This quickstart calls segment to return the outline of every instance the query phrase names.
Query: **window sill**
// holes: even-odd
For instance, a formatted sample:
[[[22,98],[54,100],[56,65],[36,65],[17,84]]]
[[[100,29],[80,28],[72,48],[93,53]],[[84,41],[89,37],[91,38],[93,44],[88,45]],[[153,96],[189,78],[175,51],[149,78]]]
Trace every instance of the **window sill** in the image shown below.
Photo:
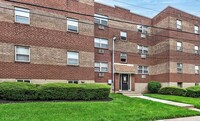
[[[94,47],[97,49],[109,50],[109,48],[104,48]]]
[[[79,65],[70,65],[68,64],[67,66],[75,67],[79,67]]]
[[[15,63],[21,63],[26,64],[30,64],[30,62],[20,61],[15,61]]]
[[[77,34],[79,34],[79,32],[78,32],[67,30],[67,32]]]
[[[29,24],[25,23],[14,22],[14,24],[24,25],[29,26],[30,26],[30,22]]]

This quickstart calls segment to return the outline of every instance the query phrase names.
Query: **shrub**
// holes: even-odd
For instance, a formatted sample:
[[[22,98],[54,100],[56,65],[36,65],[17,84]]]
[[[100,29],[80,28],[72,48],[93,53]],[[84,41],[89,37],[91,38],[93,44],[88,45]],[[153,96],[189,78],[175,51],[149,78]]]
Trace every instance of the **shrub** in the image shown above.
[[[192,86],[194,87],[190,87],[186,89],[187,91],[186,96],[191,97],[195,97],[196,98],[200,97],[200,86]]]
[[[159,91],[160,94],[172,95],[181,96],[185,96],[187,91],[187,90],[182,88],[176,87],[164,87],[165,88],[161,88]]]
[[[148,83],[148,89],[150,93],[158,93],[159,89],[160,91],[161,85],[160,83],[155,81],[152,81]]]
[[[96,84],[70,84],[56,83],[53,83],[49,84],[41,85],[38,89],[38,98],[41,100],[93,100],[108,99],[110,91],[110,87],[106,85]]]
[[[7,100],[23,101],[28,100],[32,100],[37,99],[37,90],[36,85],[27,83],[23,83],[11,82],[2,82],[4,83],[0,83],[0,99]]]

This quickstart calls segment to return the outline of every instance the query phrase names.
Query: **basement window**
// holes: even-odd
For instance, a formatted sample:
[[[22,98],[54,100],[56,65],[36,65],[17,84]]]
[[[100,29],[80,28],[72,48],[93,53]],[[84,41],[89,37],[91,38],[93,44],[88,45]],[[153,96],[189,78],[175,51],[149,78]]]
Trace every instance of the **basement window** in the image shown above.
[[[22,8],[15,7],[15,22],[25,24],[30,24],[30,10]]]
[[[31,83],[31,81],[30,80],[26,80],[18,79],[20,80],[16,80],[16,82],[20,82]]]
[[[77,80],[71,80],[67,82],[70,84],[78,84],[80,82]]]
[[[67,31],[74,32],[78,33],[78,20],[76,19],[67,18]]]
[[[183,87],[183,83],[182,82],[178,82],[177,84],[177,88],[178,87],[182,88]]]
[[[30,62],[30,47],[22,46],[15,46],[15,61],[20,62]]]

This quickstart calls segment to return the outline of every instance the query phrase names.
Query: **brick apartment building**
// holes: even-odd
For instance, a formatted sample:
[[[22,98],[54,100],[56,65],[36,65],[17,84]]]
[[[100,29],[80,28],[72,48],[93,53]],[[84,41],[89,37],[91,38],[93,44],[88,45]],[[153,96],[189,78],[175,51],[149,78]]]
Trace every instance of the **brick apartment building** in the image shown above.
[[[126,9],[116,6],[114,7],[94,2],[93,0],[0,0],[0,81],[23,82],[27,82],[41,84],[54,82],[73,83],[110,83],[112,79],[112,56],[113,36],[117,38],[115,41],[114,75],[115,79],[114,83],[115,87],[115,91],[126,91],[145,92],[148,81],[155,80],[161,82],[163,86],[175,86],[186,87],[200,84],[199,66],[200,66],[199,54],[200,38],[199,34],[200,18],[171,7],[165,9],[152,19],[139,15],[133,13]]]

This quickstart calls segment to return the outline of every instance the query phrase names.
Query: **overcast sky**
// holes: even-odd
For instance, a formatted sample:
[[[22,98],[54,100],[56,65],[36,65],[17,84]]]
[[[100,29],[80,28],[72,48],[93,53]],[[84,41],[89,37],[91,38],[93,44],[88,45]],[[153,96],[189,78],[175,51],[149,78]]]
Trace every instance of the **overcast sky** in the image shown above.
[[[124,8],[130,9],[133,12],[137,14],[138,14],[152,18],[153,17],[161,11],[168,6],[171,6],[179,9],[189,13],[200,17],[200,0],[94,0],[97,2],[113,6],[115,5],[120,6]],[[150,10],[151,9],[153,10]]]

